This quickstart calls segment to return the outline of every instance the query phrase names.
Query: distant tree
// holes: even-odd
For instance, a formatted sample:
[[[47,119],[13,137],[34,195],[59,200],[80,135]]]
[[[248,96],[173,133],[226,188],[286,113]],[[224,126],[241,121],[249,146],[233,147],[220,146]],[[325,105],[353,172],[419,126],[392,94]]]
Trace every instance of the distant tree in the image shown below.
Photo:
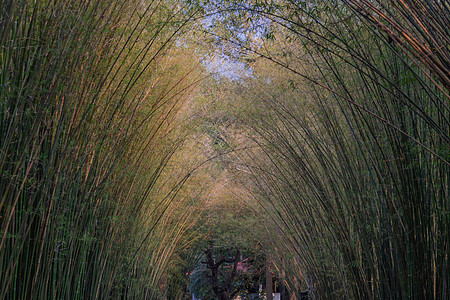
[[[220,256],[220,258],[213,258],[213,247],[214,245],[212,241],[209,246],[205,251],[206,259],[206,266],[210,271],[209,278],[212,289],[218,300],[226,300],[233,299],[235,295],[239,292],[240,288],[238,287],[233,287],[232,283],[236,276],[238,263],[240,259],[240,251],[238,248],[235,253],[233,257],[225,256]],[[222,273],[222,278],[219,277],[219,270],[225,263],[232,264],[231,271],[225,272]]]

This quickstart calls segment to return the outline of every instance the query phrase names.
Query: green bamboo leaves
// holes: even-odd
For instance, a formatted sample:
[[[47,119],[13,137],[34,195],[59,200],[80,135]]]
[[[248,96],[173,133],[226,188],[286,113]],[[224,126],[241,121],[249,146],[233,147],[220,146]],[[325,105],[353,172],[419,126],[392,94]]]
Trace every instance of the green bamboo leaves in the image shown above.
[[[167,52],[194,12],[164,1],[75,1],[5,1],[1,2],[0,134],[0,168],[1,227],[0,238],[0,298],[19,299],[89,299],[132,296],[141,298],[149,288],[149,281],[157,282],[162,271],[156,268],[137,274],[126,268],[138,262],[126,260],[141,241],[137,237],[142,230],[147,234],[151,227],[144,226],[143,218],[153,217],[148,191],[154,189],[162,171],[186,135],[172,124],[198,75],[184,58],[185,67],[176,72],[168,70],[180,61],[180,51]],[[121,286],[122,282],[129,282],[133,276],[142,276],[146,284]],[[165,238],[172,243],[179,238],[180,232],[174,230]],[[153,250],[139,254],[147,258]]]
[[[248,8],[271,19],[278,44],[266,42],[266,46],[253,51],[261,60],[272,62],[278,69],[253,61],[256,78],[238,88],[245,91],[242,98],[252,102],[246,108],[259,107],[249,120],[241,118],[243,136],[249,136],[245,143],[259,146],[261,150],[253,150],[241,155],[239,162],[245,166],[246,172],[237,172],[245,185],[282,233],[278,240],[278,263],[297,279],[290,281],[293,292],[308,288],[318,298],[345,298],[368,299],[393,298],[428,298],[445,299],[448,295],[448,188],[449,162],[446,152],[449,142],[448,86],[446,77],[449,71],[446,51],[448,32],[442,25],[448,23],[446,4],[441,2],[381,1],[320,2],[303,5],[287,0],[277,12]],[[288,253],[293,254],[288,260],[284,259]]]

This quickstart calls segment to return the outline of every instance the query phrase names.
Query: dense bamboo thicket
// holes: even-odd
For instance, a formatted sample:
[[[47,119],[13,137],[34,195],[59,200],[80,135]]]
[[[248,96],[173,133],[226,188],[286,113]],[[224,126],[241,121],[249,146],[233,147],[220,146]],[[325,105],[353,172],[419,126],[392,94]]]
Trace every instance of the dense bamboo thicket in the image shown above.
[[[257,49],[239,45],[252,53],[254,70],[260,70],[251,81],[251,89],[244,85],[239,89],[246,91],[242,99],[254,99],[253,119],[241,119],[247,141],[258,146],[258,150],[250,151],[240,157],[239,164],[244,164],[247,171],[241,173],[251,192],[284,235],[276,235],[278,264],[287,270],[293,291],[308,290],[316,298],[384,299],[397,298],[446,299],[449,294],[448,254],[449,250],[449,145],[448,46],[448,31],[442,25],[448,23],[448,7],[446,2],[376,1],[319,2],[286,2],[276,10],[256,10],[275,24],[270,38],[281,44]],[[279,68],[267,69],[267,60]]]
[[[191,214],[182,214],[173,229],[158,234],[156,223],[174,223],[173,219],[165,214],[181,185],[182,174],[168,182],[167,194],[155,201],[149,197],[157,186],[161,174],[185,136],[179,111],[195,84],[201,71],[192,55],[188,56],[173,45],[192,13],[180,4],[164,1],[75,1],[2,1],[0,5],[1,72],[0,127],[1,150],[0,155],[1,234],[0,249],[0,299],[86,299],[132,297],[141,299],[159,291],[156,287],[165,261],[155,249],[163,248],[170,253],[190,219]],[[154,260],[144,268],[136,268],[149,259]],[[158,241],[149,247],[148,237]],[[185,206],[180,199],[179,209]]]
[[[447,299],[450,294],[450,209],[449,205],[450,145],[450,14],[448,1],[376,0],[308,1],[203,1],[141,0],[113,1],[55,0],[51,1],[5,0],[0,2],[0,299],[181,299],[189,297],[189,277],[198,277],[190,289],[206,290],[205,246],[216,255],[234,251],[234,272],[241,259],[238,254],[254,256],[253,265],[259,272],[251,279],[246,265],[242,264],[242,283],[268,277],[266,284],[271,291],[272,274],[292,298],[307,294],[314,299]]]

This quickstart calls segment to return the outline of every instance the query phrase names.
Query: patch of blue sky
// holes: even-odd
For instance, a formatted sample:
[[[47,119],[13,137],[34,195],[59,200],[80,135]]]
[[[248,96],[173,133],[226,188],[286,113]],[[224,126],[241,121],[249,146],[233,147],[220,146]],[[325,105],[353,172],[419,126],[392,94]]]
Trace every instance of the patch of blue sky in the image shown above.
[[[215,15],[208,15],[204,17],[203,17],[201,21],[202,24],[204,28],[208,29],[212,29],[214,27],[215,19]]]
[[[241,81],[245,78],[249,78],[253,76],[253,68],[249,67],[243,62],[241,62],[223,53],[216,51],[216,53],[209,58],[204,60],[203,62],[209,72],[217,74],[219,76],[215,78],[220,80],[220,77],[224,77],[232,81]]]
[[[215,52],[206,54],[205,55],[203,62],[209,72],[217,73],[218,77],[222,76],[234,81],[240,81],[244,78],[253,77],[253,69],[243,62],[242,58],[248,55],[248,48],[259,49],[270,27],[270,21],[259,14],[254,14],[247,6],[250,4],[242,5],[231,5],[227,2],[218,0],[211,0],[206,7],[206,14],[200,22],[206,31],[214,32],[216,28],[223,28],[233,33],[231,39],[233,42],[231,43],[217,36],[214,38]],[[245,48],[238,44],[246,45]]]

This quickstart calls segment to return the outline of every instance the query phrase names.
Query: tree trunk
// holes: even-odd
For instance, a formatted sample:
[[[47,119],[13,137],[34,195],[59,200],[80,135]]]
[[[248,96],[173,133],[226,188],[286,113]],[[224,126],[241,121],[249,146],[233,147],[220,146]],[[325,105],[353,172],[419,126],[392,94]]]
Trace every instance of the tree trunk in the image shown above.
[[[230,296],[229,295],[226,291],[224,291],[222,292],[217,295],[218,299],[219,300],[231,300]]]
[[[266,260],[266,300],[273,300],[273,291],[271,265],[271,261],[269,256],[267,253]]]
[[[284,266],[282,266],[283,269],[281,271],[280,280],[280,284],[281,292],[280,290],[281,296],[281,300],[286,300],[288,299],[286,287],[285,273]]]
[[[213,244],[211,241],[209,248],[205,252],[207,261],[206,262],[207,268],[211,270],[210,278],[211,286],[213,291],[216,295],[218,300],[231,300],[232,289],[232,282],[235,276],[236,276],[237,266],[240,257],[240,253],[239,248],[236,252],[234,258],[229,258],[223,257],[217,261],[214,258],[212,252],[213,248]],[[225,279],[221,285],[219,282],[219,267],[224,263],[233,263],[232,272]]]

